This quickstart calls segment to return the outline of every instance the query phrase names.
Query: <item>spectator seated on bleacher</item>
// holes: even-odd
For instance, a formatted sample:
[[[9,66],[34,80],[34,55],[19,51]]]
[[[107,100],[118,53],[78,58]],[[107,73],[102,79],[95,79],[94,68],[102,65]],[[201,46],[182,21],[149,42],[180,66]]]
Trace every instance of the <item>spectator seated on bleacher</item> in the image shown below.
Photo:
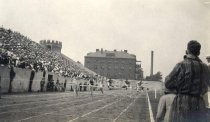
[[[70,77],[80,76],[82,78],[88,80],[90,74],[85,70],[80,68],[79,66],[74,64],[73,62],[69,65],[66,66],[60,53],[53,52],[49,50],[45,47],[33,41],[27,37],[22,35],[18,32],[13,31],[9,29],[6,29],[2,27],[0,27],[0,65],[3,66],[8,65],[12,65],[16,67],[22,68],[35,69],[36,73],[38,71],[47,71],[55,73],[61,76]]]

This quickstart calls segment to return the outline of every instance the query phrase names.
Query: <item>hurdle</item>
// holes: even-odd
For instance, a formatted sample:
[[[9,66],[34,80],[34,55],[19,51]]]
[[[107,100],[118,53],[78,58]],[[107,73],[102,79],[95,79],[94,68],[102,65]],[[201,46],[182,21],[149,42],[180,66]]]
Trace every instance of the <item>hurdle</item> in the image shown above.
[[[103,95],[103,87],[99,86],[93,86],[89,84],[90,85],[80,85],[77,83],[67,83],[71,85],[75,85],[74,93],[75,91],[76,93],[76,95],[79,96],[78,94],[79,90],[78,90],[80,86],[84,87],[84,86],[88,87],[92,98],[93,96],[93,88],[102,88],[101,92],[102,92]]]

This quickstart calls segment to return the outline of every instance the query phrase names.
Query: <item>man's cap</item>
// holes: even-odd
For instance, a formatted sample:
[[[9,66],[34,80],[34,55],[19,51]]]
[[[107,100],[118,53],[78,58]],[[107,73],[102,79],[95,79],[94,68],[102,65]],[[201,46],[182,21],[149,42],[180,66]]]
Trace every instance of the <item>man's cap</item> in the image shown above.
[[[196,40],[192,40],[188,42],[187,46],[187,50],[191,53],[195,55],[199,55],[200,53],[201,46],[199,42]]]

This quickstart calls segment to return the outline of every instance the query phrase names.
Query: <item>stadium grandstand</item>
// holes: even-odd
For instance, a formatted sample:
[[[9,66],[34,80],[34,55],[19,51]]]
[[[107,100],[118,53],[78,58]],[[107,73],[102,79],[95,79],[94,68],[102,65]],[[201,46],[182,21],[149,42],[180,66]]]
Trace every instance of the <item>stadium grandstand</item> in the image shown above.
[[[39,43],[37,43],[33,41],[29,38],[19,33],[20,32],[13,31],[10,29],[6,29],[2,27],[0,27],[0,65],[3,66],[13,66],[18,68],[35,70],[37,73],[38,71],[45,72],[51,72],[54,74],[61,76],[68,77],[72,78],[73,77],[89,78],[90,76],[94,76],[97,74],[96,73],[86,68],[81,64],[72,60],[72,59],[59,52],[49,50],[47,47]]]

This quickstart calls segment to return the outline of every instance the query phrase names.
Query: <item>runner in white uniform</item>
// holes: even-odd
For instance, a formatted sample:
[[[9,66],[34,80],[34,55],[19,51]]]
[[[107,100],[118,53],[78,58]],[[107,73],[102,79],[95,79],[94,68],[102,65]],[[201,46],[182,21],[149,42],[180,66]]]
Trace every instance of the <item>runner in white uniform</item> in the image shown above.
[[[103,80],[102,82],[103,79],[101,77],[98,83],[98,88],[101,92],[103,95]]]
[[[73,87],[74,91],[78,97],[78,89],[79,91],[78,83],[76,78],[73,78]]]

